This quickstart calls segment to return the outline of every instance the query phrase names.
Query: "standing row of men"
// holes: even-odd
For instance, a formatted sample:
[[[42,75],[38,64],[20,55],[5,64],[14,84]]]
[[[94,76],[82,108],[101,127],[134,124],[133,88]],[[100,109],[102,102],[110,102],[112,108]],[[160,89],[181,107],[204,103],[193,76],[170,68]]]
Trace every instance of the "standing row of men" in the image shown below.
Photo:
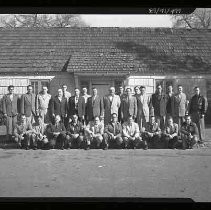
[[[33,123],[35,117],[39,116],[40,119],[45,123],[49,123],[53,121],[56,115],[60,116],[62,122],[67,126],[70,116],[77,115],[80,121],[86,125],[96,117],[104,118],[104,124],[106,125],[111,121],[111,117],[114,113],[118,116],[118,121],[122,123],[127,121],[129,116],[132,116],[138,124],[140,129],[147,126],[150,116],[154,116],[156,121],[161,129],[163,131],[166,123],[166,117],[172,117],[174,122],[178,124],[179,128],[184,121],[185,116],[188,111],[192,118],[192,121],[196,123],[199,131],[199,137],[200,141],[204,141],[204,116],[206,112],[206,100],[200,93],[200,89],[197,87],[194,88],[195,94],[191,99],[189,105],[186,96],[181,85],[178,86],[178,92],[175,94],[171,85],[168,88],[168,93],[164,95],[161,84],[156,87],[156,92],[150,96],[146,94],[146,87],[142,86],[137,86],[134,88],[135,94],[132,96],[132,90],[129,86],[125,91],[121,86],[119,90],[119,95],[116,95],[114,87],[109,88],[109,94],[103,97],[97,95],[97,88],[93,88],[91,96],[87,94],[87,89],[83,87],[83,94],[80,94],[80,90],[76,87],[74,97],[67,90],[67,86],[63,84],[62,89],[58,89],[58,94],[53,98],[48,92],[48,87],[43,86],[41,93],[37,95],[33,94],[33,88],[30,84],[27,88],[27,93],[21,96],[19,107],[18,104],[18,96],[14,92],[14,86],[10,85],[8,88],[9,93],[3,97],[3,113],[7,120],[7,127],[9,139],[12,136],[15,123],[16,125],[18,112],[25,115],[27,121]]]

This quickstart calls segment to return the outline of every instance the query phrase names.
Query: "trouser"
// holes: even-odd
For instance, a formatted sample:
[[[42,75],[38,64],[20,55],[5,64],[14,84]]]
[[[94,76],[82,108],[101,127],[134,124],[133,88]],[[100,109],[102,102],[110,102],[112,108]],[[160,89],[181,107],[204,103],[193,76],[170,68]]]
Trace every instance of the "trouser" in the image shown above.
[[[103,141],[103,136],[99,134],[100,135],[95,136],[97,137],[93,137],[87,136],[86,139],[86,146],[91,146],[91,147],[99,149],[102,145]]]
[[[166,116],[155,116],[155,119],[162,131],[164,129],[165,125]]]
[[[151,149],[155,149],[162,148],[161,138],[160,135],[155,135],[152,137],[151,138],[148,134],[144,133],[143,134],[143,138],[147,143],[148,147]]]
[[[198,129],[199,135],[199,139],[202,143],[204,141],[205,137],[205,128],[204,117],[201,117],[199,113],[197,112],[195,112],[191,114],[191,118],[194,123],[196,123]]]
[[[176,147],[178,143],[178,136],[176,136],[171,139],[167,136],[163,136],[162,139],[164,147],[164,149],[169,149],[167,148],[172,149],[176,148]]]
[[[109,134],[105,133],[104,135],[104,139],[106,146],[107,144],[109,148],[122,148],[123,144],[123,140],[122,137],[116,137],[115,139],[110,136]]]
[[[14,128],[17,122],[17,115],[15,116],[7,116],[6,121],[7,133],[7,137],[8,141],[11,140],[12,135],[14,134]]]
[[[146,129],[147,123],[148,121],[149,123],[149,115],[148,117],[146,116],[137,116],[137,122],[139,126],[140,131],[144,126]]]
[[[43,123],[49,123],[50,122],[48,109],[40,109],[39,111],[39,115]]]
[[[140,137],[136,137],[134,141],[132,138],[133,137],[123,137],[123,141],[125,146],[125,148],[146,148],[147,146],[147,142]]]
[[[26,116],[26,121],[32,124],[33,124],[35,120],[34,119],[34,114],[32,112],[31,115],[27,117]]]
[[[49,143],[49,145],[50,149],[54,149],[55,148],[59,149],[63,149],[65,145],[66,139],[66,134],[62,133],[60,133],[56,138],[55,136],[50,138]]]
[[[18,144],[19,145],[23,148],[25,148],[25,149],[30,147],[30,145],[32,137],[30,133],[26,134],[23,135],[24,139],[21,139],[20,136],[16,137],[15,136],[15,140]]]
[[[81,148],[82,144],[83,140],[84,142],[84,138],[83,136],[79,136],[76,138],[75,138],[71,136],[67,135],[66,137],[66,141],[65,146],[67,148]]]
[[[178,124],[178,128],[180,129],[182,125],[185,120],[185,116],[177,116],[175,117],[174,118],[174,122]],[[180,132],[179,133],[180,135]]]
[[[196,135],[194,135],[191,139],[188,135],[182,134],[181,133],[182,144],[182,148],[185,149],[192,149],[195,144],[197,143],[198,139]]]

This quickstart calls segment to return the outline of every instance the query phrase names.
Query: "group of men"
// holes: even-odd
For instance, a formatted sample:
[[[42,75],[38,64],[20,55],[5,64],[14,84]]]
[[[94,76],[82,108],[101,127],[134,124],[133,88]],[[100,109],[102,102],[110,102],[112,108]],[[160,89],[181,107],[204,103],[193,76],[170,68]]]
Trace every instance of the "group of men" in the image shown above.
[[[204,139],[204,116],[206,112],[207,104],[206,100],[200,93],[199,87],[194,88],[195,94],[191,99],[189,103],[181,85],[179,85],[177,93],[174,94],[172,84],[167,87],[167,93],[163,93],[161,85],[157,85],[155,93],[150,96],[146,93],[146,86],[136,86],[134,89],[135,94],[132,94],[132,87],[126,87],[124,91],[124,87],[120,87],[117,95],[114,87],[109,87],[109,93],[103,97],[98,95],[97,90],[94,86],[92,90],[92,95],[88,95],[87,88],[83,88],[81,94],[79,89],[75,88],[74,95],[67,91],[67,85],[63,85],[56,96],[52,97],[48,92],[48,88],[44,85],[40,94],[34,95],[32,85],[27,85],[27,93],[18,98],[18,95],[14,94],[14,86],[10,85],[8,88],[8,93],[3,97],[2,106],[2,111],[7,123],[7,129],[8,139],[14,138],[20,148],[32,149],[43,148],[57,148],[61,149],[76,148],[82,148],[86,149],[95,148],[100,148],[104,149],[113,148],[141,148],[145,149],[152,148],[177,148],[180,138],[182,141],[182,149],[191,148],[197,143],[203,143]],[[18,114],[20,116],[18,121],[17,119]]]

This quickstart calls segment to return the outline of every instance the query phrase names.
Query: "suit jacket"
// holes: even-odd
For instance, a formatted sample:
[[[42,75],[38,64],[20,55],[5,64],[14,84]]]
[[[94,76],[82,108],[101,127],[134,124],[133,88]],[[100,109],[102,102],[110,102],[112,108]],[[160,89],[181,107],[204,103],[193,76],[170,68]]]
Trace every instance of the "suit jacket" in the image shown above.
[[[58,96],[55,96],[55,97],[51,99],[50,106],[51,114],[59,115],[63,117],[67,114],[67,100],[64,96],[61,101],[58,98]]]
[[[191,114],[195,112],[200,113],[198,114],[202,114],[201,115],[206,113],[206,100],[203,96],[199,94],[199,96],[195,95],[191,98],[189,106],[189,113]]]
[[[97,95],[95,99],[96,100],[93,100],[93,96],[92,96],[87,99],[86,110],[87,119],[88,121],[92,121],[94,117],[103,115],[103,103],[101,98]]]
[[[75,96],[71,96],[69,99],[68,106],[68,115],[71,116],[75,114],[77,114],[80,118],[85,115],[85,101],[84,97],[80,96],[79,95],[78,104],[78,109],[75,108]]]
[[[166,114],[166,96],[164,94],[158,95],[157,93],[153,93],[155,94],[152,94],[151,100],[151,104],[153,108],[154,114],[154,116],[165,116]]]
[[[120,97],[118,95],[114,95],[113,99],[114,100],[110,101],[109,96],[108,94],[107,96],[103,97],[103,103],[104,119],[104,123],[105,125],[109,123],[111,120],[111,116],[114,112],[115,113],[118,115],[118,110],[120,106]]]
[[[121,109],[121,113],[123,121],[127,121],[129,115],[135,116],[133,117],[136,118],[137,114],[137,101],[136,97],[132,96],[128,99],[130,100],[127,100],[127,96],[125,97],[123,97],[122,100]]]
[[[28,131],[29,132],[33,132],[33,130],[32,126],[30,122],[26,122],[25,124],[17,123],[14,128],[14,134],[17,138],[18,137],[22,134]]]
[[[182,92],[181,97],[180,99],[179,94],[176,94],[174,97],[174,115],[178,117],[182,117],[185,116],[187,105],[186,95],[187,94],[183,93]]]
[[[157,122],[154,122],[153,124],[149,122],[148,121],[146,128],[146,132],[155,133],[161,133],[161,130]]]
[[[175,101],[174,103],[175,95],[173,92],[171,96],[168,94],[166,94],[166,113],[173,117],[175,113],[174,109],[174,105]]]
[[[3,114],[7,114],[9,117],[16,116],[18,113],[18,102],[19,98],[18,95],[14,94],[13,97],[13,98],[12,102],[9,96],[9,94],[7,94],[3,97],[2,104],[2,108]]]
[[[21,98],[21,114],[25,114],[27,118],[28,117],[32,115],[31,114],[37,115],[36,110],[36,95],[32,93],[31,95],[31,99],[30,96],[27,92],[26,94],[22,95]]]
[[[180,132],[183,134],[188,135],[189,134],[194,135],[198,135],[198,129],[195,123],[191,122],[190,125],[186,125],[188,124],[185,122],[184,122],[181,127]]]
[[[67,125],[67,133],[68,135],[75,134],[84,135],[84,128],[82,123],[78,121],[76,125],[75,126],[73,122],[72,122]]]
[[[59,123],[57,127],[56,125],[51,123],[51,124],[48,125],[46,131],[46,135],[47,133],[48,138],[51,138],[49,139],[53,138],[53,133],[55,132],[59,132],[64,135],[65,135],[66,131],[66,129],[63,123]],[[66,101],[66,98],[65,99]]]
[[[128,137],[139,137],[140,132],[139,127],[137,123],[133,122],[131,126],[127,123],[129,122],[125,122],[122,127],[123,129],[123,136]]]
[[[121,123],[118,122],[114,124],[111,122],[107,125],[106,125],[105,129],[105,133],[110,134],[111,133],[115,135],[116,136],[117,136],[121,137],[122,133],[122,128]]]
[[[91,123],[90,121],[86,128],[86,130],[93,132],[94,134],[98,134],[103,135],[104,131],[104,127],[103,123],[100,123],[97,125],[96,126],[92,120]]]
[[[173,124],[172,126],[166,125],[164,130],[164,134],[168,134],[173,135],[173,137],[178,135],[178,124],[174,123]]]
[[[151,100],[150,97],[148,95],[144,94],[142,99],[141,96],[142,95],[135,95],[135,96],[137,100],[137,117],[145,117],[148,123],[149,120],[150,110],[150,104],[151,106],[150,101]]]

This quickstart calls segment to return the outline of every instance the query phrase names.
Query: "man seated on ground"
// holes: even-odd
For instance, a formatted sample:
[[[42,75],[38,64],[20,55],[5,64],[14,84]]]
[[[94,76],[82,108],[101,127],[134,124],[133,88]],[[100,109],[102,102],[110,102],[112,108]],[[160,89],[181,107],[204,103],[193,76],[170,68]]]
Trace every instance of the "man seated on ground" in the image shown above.
[[[72,117],[72,120],[68,123],[67,128],[67,135],[66,140],[67,138],[66,147],[67,148],[81,148],[82,145],[81,145],[84,139],[84,128],[82,123],[78,120],[78,117],[75,113]]]
[[[35,118],[35,123],[32,124],[33,131],[32,135],[32,139],[36,150],[38,147],[39,149],[47,147],[46,146],[46,145],[48,142],[47,136],[45,135],[46,129],[46,123],[45,125],[41,117],[37,116]]]
[[[143,149],[148,149],[147,144],[145,140],[144,142],[140,136],[140,132],[138,124],[134,122],[134,120],[133,116],[130,115],[128,118],[128,119],[125,123],[124,122],[122,127],[123,129],[123,141],[126,149],[127,148],[136,148],[143,147]]]
[[[95,148],[100,148],[102,146],[103,140],[104,127],[100,120],[98,116],[94,117],[94,122],[91,121],[86,127],[85,131],[86,139],[86,149],[90,149],[90,146],[95,146]]]
[[[185,117],[185,121],[182,125],[180,130],[182,142],[182,148],[185,149],[192,149],[195,144],[197,143],[198,139],[198,129],[196,125],[196,124],[191,121],[191,117],[188,115],[186,116]]]
[[[164,144],[164,148],[169,149],[167,148],[171,149],[175,149],[178,143],[178,124],[177,124],[173,122],[173,119],[170,115],[167,120],[167,124],[164,129],[163,135],[162,136],[162,140]]]
[[[31,136],[33,131],[32,126],[30,122],[26,121],[26,117],[25,115],[21,115],[20,120],[15,126],[14,128],[14,132],[15,140],[18,144],[19,148],[23,148],[27,150],[30,148]],[[34,146],[33,144],[32,146]]]
[[[114,147],[115,148],[122,148],[123,141],[122,136],[122,128],[121,123],[118,122],[118,117],[116,113],[113,113],[112,116],[112,121],[107,125],[106,125],[104,133],[105,147],[105,149]]]
[[[143,130],[142,137],[147,143],[149,148],[153,149],[158,148],[159,148],[160,144],[161,130],[158,124],[155,120],[155,118],[156,117],[152,116],[151,115],[150,120],[146,125],[146,129],[144,126],[142,129]]]
[[[61,119],[60,115],[56,115],[55,118],[54,123],[49,124],[46,131],[49,142],[49,147],[52,149],[56,148],[60,149],[64,149],[64,145],[66,141],[66,129],[64,125],[61,121]]]

